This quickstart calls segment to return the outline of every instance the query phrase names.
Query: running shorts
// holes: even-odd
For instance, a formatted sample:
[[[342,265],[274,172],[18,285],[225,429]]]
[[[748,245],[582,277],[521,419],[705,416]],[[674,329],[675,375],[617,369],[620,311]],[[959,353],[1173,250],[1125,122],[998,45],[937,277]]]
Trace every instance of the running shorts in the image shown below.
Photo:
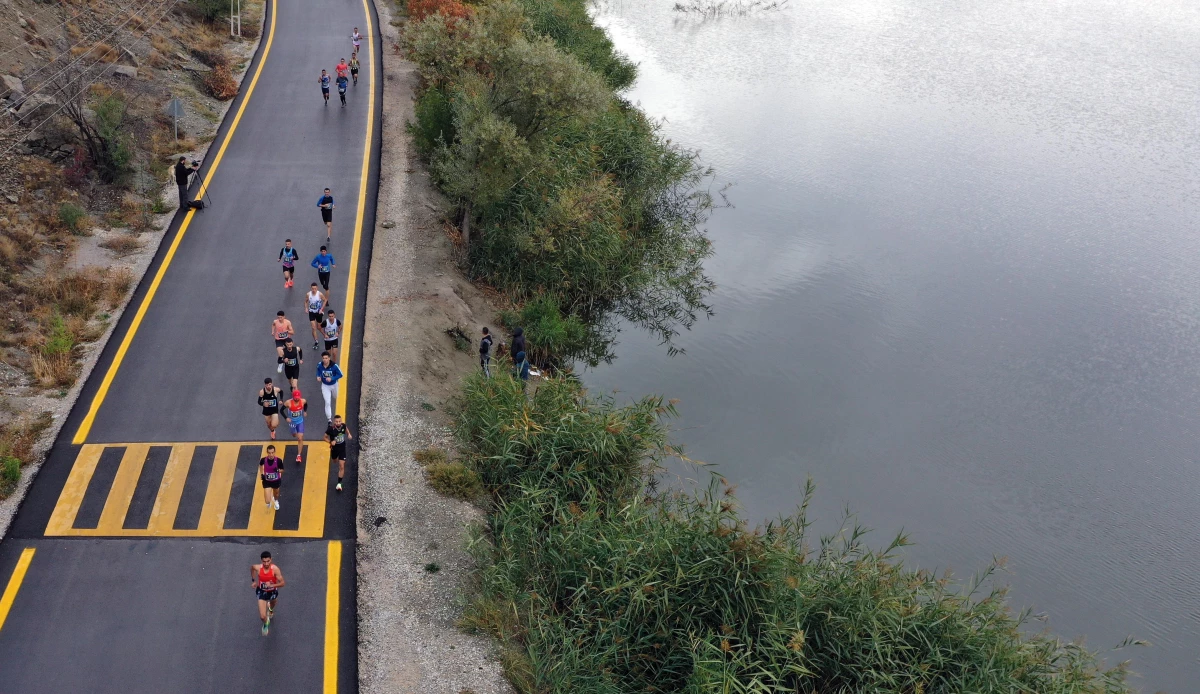
[[[281,485],[281,477],[274,480],[268,480],[266,475],[260,475],[262,481],[262,485],[264,488],[279,489]]]
[[[318,312],[314,313],[309,311],[308,316],[309,322],[321,322],[323,318],[322,313]]]
[[[320,283],[325,290],[329,290],[329,285],[330,277],[331,273],[327,272],[318,272],[318,279]]]
[[[321,215],[323,222],[327,223],[331,223],[332,219],[332,210],[327,208],[321,208]]]
[[[351,74],[356,76],[359,72],[359,68],[351,68],[350,73],[351,71]]]
[[[284,375],[288,380],[297,379],[299,378],[300,369],[299,365],[293,366],[289,366],[285,364],[284,369]]]
[[[333,340],[324,340],[324,349],[327,350],[338,348],[339,344],[338,338]]]
[[[324,95],[328,95],[329,93],[329,88],[324,86],[320,89]]]
[[[275,345],[277,348],[281,348],[286,347],[286,342],[288,341],[284,340],[276,339],[275,341]]]
[[[269,408],[265,407],[262,410],[262,414],[265,416],[274,416],[279,414],[279,410],[278,407]]]
[[[346,460],[346,448],[345,443],[331,446],[330,453],[330,460]]]
[[[304,421],[294,422],[289,419],[288,422],[291,433],[296,434],[304,434]]]
[[[292,273],[294,274],[295,269],[294,265],[290,266],[286,265],[284,265],[282,269],[284,273]]]
[[[276,589],[267,590],[260,587],[256,589],[256,595],[258,600],[271,601],[277,600],[278,596],[278,590]]]

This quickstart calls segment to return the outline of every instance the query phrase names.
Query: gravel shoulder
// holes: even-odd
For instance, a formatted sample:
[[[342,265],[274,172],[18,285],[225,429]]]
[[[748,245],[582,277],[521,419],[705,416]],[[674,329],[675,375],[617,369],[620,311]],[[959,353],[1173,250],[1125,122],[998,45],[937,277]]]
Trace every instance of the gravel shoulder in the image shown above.
[[[412,452],[432,445],[449,445],[445,408],[463,374],[478,366],[472,352],[457,351],[445,330],[459,324],[474,334],[484,325],[495,326],[494,313],[478,289],[465,280],[455,264],[453,243],[442,228],[442,202],[413,150],[405,126],[413,111],[414,67],[397,52],[398,30],[391,22],[394,12],[387,2],[377,3],[383,34],[383,142],[376,229],[366,307],[361,398],[357,546],[360,690],[365,694],[407,692],[459,694],[513,692],[502,673],[490,638],[464,633],[455,626],[472,563],[464,550],[467,525],[484,519],[481,509],[440,495],[428,486]],[[438,564],[437,572],[426,571],[426,564]]]

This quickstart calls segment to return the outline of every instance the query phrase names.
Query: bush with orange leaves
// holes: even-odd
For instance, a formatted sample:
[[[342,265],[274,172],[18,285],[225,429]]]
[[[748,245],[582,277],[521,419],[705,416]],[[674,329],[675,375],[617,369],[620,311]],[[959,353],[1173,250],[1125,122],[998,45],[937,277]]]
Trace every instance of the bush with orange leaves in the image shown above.
[[[433,14],[440,14],[449,19],[455,20],[469,18],[473,10],[459,0],[409,0],[407,7],[408,15],[412,21],[417,22]]]

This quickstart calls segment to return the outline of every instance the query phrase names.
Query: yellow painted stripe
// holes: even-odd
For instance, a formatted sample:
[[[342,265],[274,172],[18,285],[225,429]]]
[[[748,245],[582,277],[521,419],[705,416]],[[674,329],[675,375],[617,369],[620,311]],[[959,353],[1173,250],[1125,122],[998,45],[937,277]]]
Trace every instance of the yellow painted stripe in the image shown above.
[[[47,526],[45,535],[52,536],[71,534],[73,524],[90,481],[94,473],[105,446],[99,445],[86,445],[81,448],[65,483]]]
[[[97,530],[103,533],[121,529],[143,468],[149,447],[147,444],[133,444],[127,446],[107,498],[97,525]]]
[[[375,81],[376,77],[375,48],[373,22],[367,0],[363,0],[366,28],[365,34],[368,39],[368,54],[370,69],[369,90],[369,106],[364,149],[361,172],[357,214],[348,275],[346,295],[343,313],[343,349],[340,356],[342,373],[348,376],[350,372],[350,363],[352,356],[352,332],[359,257],[369,178],[369,171],[372,149],[375,108]],[[345,418],[346,414],[346,398],[344,389],[337,399],[335,412]]]
[[[338,672],[339,625],[338,621],[340,596],[340,573],[342,553],[342,542],[330,540],[328,550],[327,587],[324,656],[324,686],[323,690],[325,694],[337,694]]]
[[[247,537],[310,538],[319,538],[322,534],[314,534],[299,530],[277,530],[273,529],[263,532],[258,532],[248,529],[228,529],[220,528],[213,530],[203,528],[197,529],[171,529],[153,532],[143,529],[121,529],[109,532],[102,532],[97,529],[88,528],[72,529],[58,535],[66,537],[150,537],[177,538]]]
[[[329,447],[323,444],[308,444],[303,495],[298,531],[302,536],[319,537],[323,535],[323,531],[329,482]]]
[[[224,535],[230,533],[223,527],[235,473],[238,455],[240,451],[241,443],[218,444],[197,530],[206,535]]]
[[[2,629],[35,553],[35,549],[31,547],[23,550],[3,594],[0,598],[0,629]]]
[[[195,444],[176,444],[172,447],[147,528],[147,534],[156,534],[171,531],[178,509],[195,449]]]
[[[190,209],[186,215],[133,318],[74,437],[71,442],[78,445],[85,442],[99,410],[148,309],[177,250],[195,214],[195,209]],[[215,175],[243,114],[250,100],[269,54],[274,35],[277,2],[272,2],[270,27],[263,53],[244,97],[208,171],[202,180],[196,200],[201,198],[206,188]]]
[[[251,510],[247,530],[255,534],[264,535],[273,530],[275,512],[274,508],[263,503],[264,493],[261,475],[256,474],[255,490],[251,504]],[[266,457],[266,446],[264,444],[259,458]],[[288,476],[284,473],[284,480]]]

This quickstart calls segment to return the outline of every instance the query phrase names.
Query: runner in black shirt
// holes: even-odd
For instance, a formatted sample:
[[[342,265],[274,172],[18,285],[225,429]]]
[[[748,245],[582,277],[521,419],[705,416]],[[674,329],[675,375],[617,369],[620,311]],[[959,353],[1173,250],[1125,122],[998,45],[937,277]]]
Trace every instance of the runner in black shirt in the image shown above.
[[[277,427],[279,422],[278,414],[282,401],[282,391],[274,385],[271,378],[265,378],[264,386],[258,393],[257,401],[260,407],[270,433],[270,439],[275,440]]]
[[[344,476],[346,456],[346,442],[353,437],[339,415],[335,414],[329,424],[324,436],[325,441],[330,444],[330,460],[338,463],[338,480],[335,489],[340,492],[342,488],[342,480]]]
[[[288,338],[285,343],[282,356],[285,376],[288,380],[293,390],[298,388],[298,382],[300,367],[303,362],[302,349],[295,345],[292,338]]]

